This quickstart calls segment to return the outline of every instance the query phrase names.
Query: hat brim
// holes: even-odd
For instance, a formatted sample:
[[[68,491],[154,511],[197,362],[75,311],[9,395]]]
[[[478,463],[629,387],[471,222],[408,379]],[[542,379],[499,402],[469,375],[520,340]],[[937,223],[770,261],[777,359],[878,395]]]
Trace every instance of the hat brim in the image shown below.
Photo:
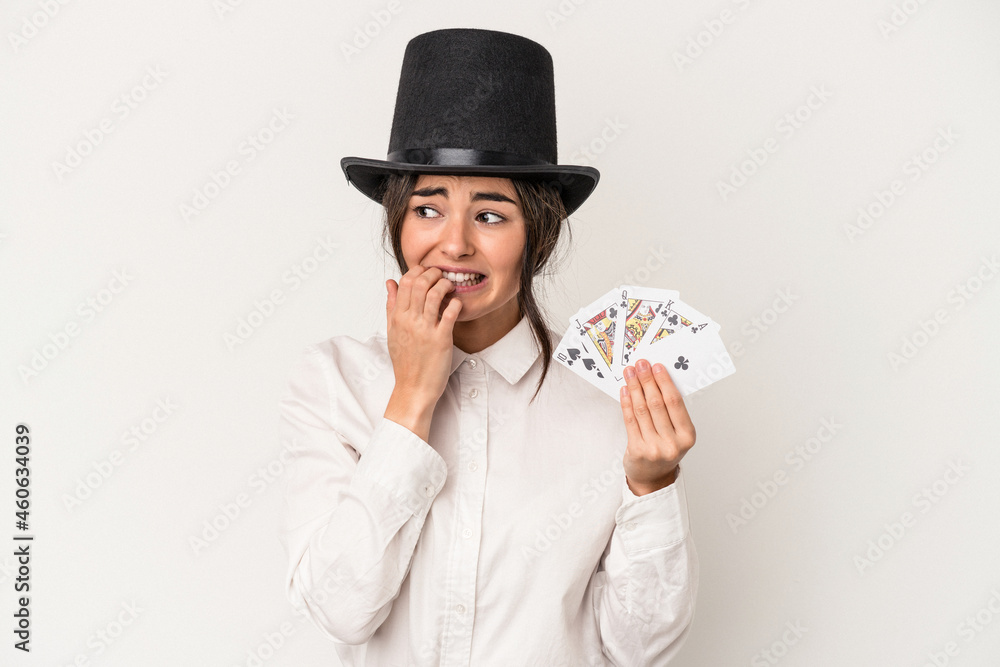
[[[403,174],[413,173],[515,178],[545,182],[556,188],[560,194],[568,217],[579,208],[595,189],[600,177],[599,171],[593,167],[572,165],[451,165],[403,163],[355,157],[346,157],[341,160],[341,166],[349,183],[353,184],[358,190],[377,203],[382,203],[377,194],[384,178],[390,173]]]

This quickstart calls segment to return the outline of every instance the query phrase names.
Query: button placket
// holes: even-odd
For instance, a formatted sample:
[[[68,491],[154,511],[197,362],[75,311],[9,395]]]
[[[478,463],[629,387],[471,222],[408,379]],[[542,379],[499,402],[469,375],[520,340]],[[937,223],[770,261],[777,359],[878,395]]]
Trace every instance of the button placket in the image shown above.
[[[451,612],[445,620],[444,637],[440,666],[467,665],[470,659],[479,555],[482,513],[484,500],[488,425],[488,391],[486,366],[469,356],[458,374],[460,399],[458,461],[466,464],[456,469],[455,482],[454,534],[457,539],[451,544],[449,560],[450,566],[446,579],[449,583],[447,598]]]

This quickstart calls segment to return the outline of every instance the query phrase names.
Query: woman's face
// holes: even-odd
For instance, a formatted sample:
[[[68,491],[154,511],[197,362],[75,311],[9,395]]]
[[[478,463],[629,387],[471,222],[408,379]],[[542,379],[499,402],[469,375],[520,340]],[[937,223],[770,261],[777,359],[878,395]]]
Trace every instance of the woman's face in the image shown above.
[[[468,321],[482,317],[508,304],[518,293],[525,236],[525,224],[519,199],[510,180],[506,178],[423,174],[419,176],[401,227],[401,243],[403,255],[408,267],[417,265],[482,274],[486,277],[475,287],[463,287],[459,281],[451,295],[463,302],[458,321]]]

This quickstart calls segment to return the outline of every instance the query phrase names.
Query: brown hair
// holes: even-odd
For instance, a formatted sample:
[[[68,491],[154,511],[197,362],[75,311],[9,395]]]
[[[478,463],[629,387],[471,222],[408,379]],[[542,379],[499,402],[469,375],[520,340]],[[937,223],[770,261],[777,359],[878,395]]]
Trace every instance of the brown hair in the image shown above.
[[[511,182],[519,198],[525,225],[525,240],[517,301],[520,315],[528,318],[534,337],[540,348],[543,361],[542,374],[531,400],[535,398],[547,374],[553,349],[544,314],[539,307],[533,289],[534,279],[547,268],[559,240],[566,214],[558,189],[547,183],[511,178]],[[409,270],[403,257],[401,245],[401,231],[410,198],[420,174],[388,174],[375,196],[380,196],[384,208],[383,245],[391,245],[391,250],[402,274]],[[568,224],[567,233],[573,238]]]

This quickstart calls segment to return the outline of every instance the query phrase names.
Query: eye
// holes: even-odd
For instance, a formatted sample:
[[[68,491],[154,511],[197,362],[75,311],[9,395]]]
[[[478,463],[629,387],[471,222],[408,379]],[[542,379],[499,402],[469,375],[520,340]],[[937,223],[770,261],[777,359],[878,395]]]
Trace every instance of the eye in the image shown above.
[[[440,217],[440,214],[436,210],[429,206],[425,205],[419,205],[412,208],[412,210],[416,213],[418,217],[426,218],[427,217]],[[431,211],[438,215],[425,215],[421,212],[425,210]]]
[[[480,216],[493,216],[497,220],[492,221],[483,220],[484,224],[493,225],[499,224],[506,219],[502,216],[493,212],[485,211],[480,214]]]

